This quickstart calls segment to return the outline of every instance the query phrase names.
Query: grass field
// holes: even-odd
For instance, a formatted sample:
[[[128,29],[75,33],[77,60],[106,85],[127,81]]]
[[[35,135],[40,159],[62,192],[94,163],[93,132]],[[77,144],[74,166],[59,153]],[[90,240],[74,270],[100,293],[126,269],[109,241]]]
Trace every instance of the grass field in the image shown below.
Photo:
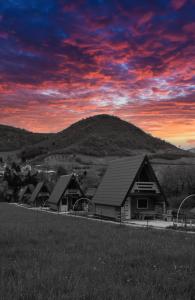
[[[131,228],[123,226],[102,223],[84,219],[54,215],[32,211],[6,204],[0,204],[0,300],[22,300],[79,299],[87,300],[106,299],[115,300],[125,299],[140,300],[145,299],[150,300],[173,299],[182,300],[195,299],[195,236],[191,234]]]

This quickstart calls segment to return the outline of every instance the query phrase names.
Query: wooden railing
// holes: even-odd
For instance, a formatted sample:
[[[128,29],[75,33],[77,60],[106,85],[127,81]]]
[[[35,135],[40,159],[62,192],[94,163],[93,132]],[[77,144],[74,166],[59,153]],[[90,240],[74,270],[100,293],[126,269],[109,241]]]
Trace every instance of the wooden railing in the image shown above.
[[[78,190],[76,189],[68,189],[68,194],[78,194]]]
[[[141,192],[145,192],[146,191],[151,192],[160,193],[159,189],[156,183],[154,182],[135,182],[131,191],[131,193]]]

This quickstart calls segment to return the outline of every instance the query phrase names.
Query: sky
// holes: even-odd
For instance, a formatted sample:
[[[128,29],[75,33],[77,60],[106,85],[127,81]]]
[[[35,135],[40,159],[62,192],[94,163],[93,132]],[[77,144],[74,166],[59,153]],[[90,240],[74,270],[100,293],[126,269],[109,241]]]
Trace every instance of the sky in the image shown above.
[[[195,0],[82,0],[0,0],[0,123],[27,129],[34,132],[57,132],[67,127],[78,120],[97,114],[112,114],[132,123],[153,135],[169,141],[178,146],[189,148],[195,147]]]

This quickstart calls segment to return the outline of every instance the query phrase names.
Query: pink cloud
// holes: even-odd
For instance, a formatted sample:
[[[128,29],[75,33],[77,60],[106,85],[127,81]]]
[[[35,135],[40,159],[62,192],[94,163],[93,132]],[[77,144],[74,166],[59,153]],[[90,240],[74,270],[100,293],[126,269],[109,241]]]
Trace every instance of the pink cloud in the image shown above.
[[[180,9],[181,8],[186,4],[187,0],[172,0],[171,3],[172,7],[176,10]]]
[[[0,38],[4,38],[4,39],[8,38],[8,34],[5,32],[0,32]]]
[[[195,33],[195,22],[191,22],[193,23],[189,23],[183,26],[185,27],[183,27],[184,31],[185,31],[189,33]]]
[[[195,146],[195,139],[189,139],[188,141],[187,139],[187,143],[193,146]]]
[[[147,12],[140,17],[138,21],[139,26],[143,25],[144,24],[145,24],[151,20],[154,15],[155,14],[151,11]]]

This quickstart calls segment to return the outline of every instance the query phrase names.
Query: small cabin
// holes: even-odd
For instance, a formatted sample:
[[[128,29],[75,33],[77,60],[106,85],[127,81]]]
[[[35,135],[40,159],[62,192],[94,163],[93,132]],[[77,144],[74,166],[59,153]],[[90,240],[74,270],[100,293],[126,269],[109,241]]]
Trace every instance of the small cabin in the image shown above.
[[[39,182],[35,188],[29,200],[29,204],[35,206],[45,206],[50,195],[50,191],[49,187],[46,183],[42,181],[43,182]]]
[[[29,200],[32,194],[34,189],[34,185],[30,184],[28,185],[27,185],[23,187],[19,190],[18,197],[18,202],[21,203],[28,203]]]
[[[84,194],[81,187],[77,177],[74,173],[69,175],[64,175],[60,177],[55,186],[48,200],[49,207],[53,210],[59,211],[62,212],[66,212],[74,209],[75,204],[78,199],[84,196]],[[79,208],[78,206],[77,209]]]
[[[147,156],[134,156],[113,161],[108,168],[93,198],[95,209],[95,214],[103,217],[126,221],[133,219],[162,218],[165,212],[167,203],[166,199],[150,162]]]

